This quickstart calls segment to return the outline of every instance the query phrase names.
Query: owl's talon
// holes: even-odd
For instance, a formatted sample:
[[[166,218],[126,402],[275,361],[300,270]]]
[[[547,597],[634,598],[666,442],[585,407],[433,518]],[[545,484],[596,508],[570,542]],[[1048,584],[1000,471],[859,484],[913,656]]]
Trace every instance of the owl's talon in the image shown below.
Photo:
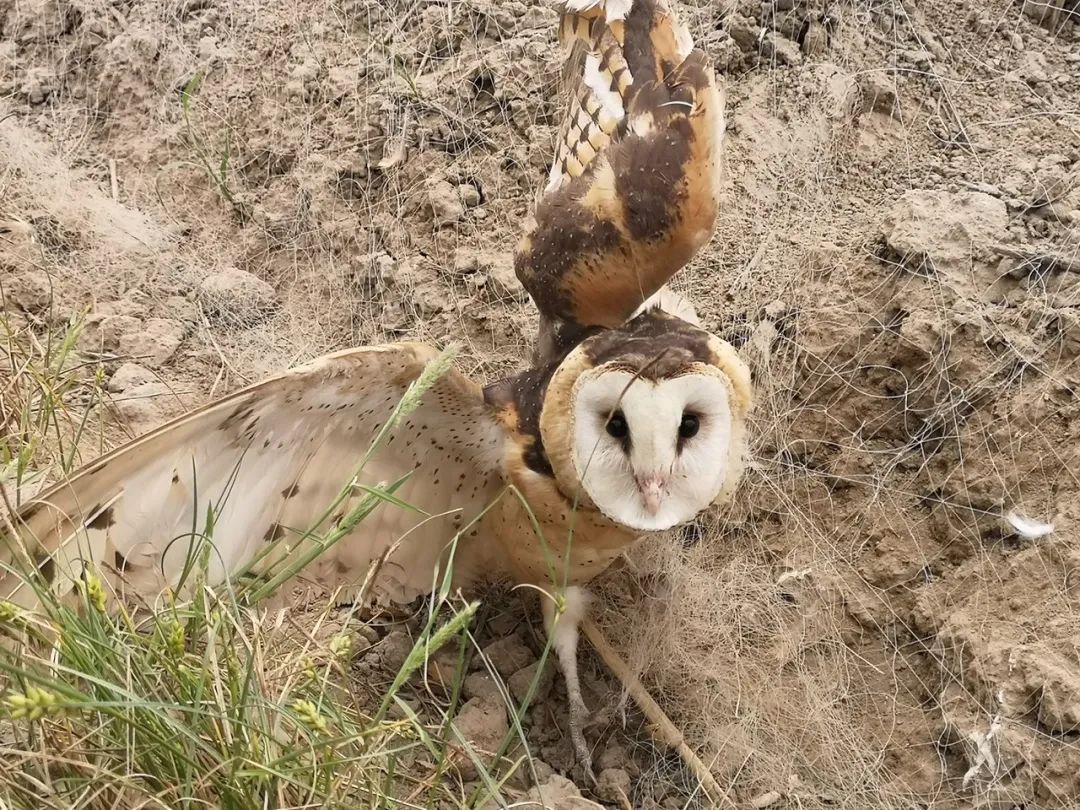
[[[584,727],[590,717],[590,712],[581,697],[579,692],[575,699],[572,695],[569,701],[569,730],[577,761],[582,768],[587,779],[591,784],[596,785],[596,779],[592,766],[591,751],[584,735]]]

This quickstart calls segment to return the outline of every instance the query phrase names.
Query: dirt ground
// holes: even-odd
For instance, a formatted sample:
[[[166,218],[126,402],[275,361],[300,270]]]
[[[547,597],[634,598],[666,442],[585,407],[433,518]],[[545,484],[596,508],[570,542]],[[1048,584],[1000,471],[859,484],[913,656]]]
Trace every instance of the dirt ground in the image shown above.
[[[1074,0],[836,0],[825,10],[814,0],[689,0],[681,10],[727,83],[726,190],[717,236],[678,278],[713,331],[738,344],[754,371],[753,461],[735,506],[667,540],[653,540],[600,586],[599,619],[740,807],[1080,807],[1080,8]],[[462,368],[486,381],[525,364],[536,320],[511,270],[511,250],[543,180],[562,109],[553,4],[482,0],[335,0],[269,4],[244,0],[0,0],[0,280],[11,323],[40,335],[86,311],[81,350],[104,361],[117,421],[107,443],[138,433],[197,403],[328,350],[398,338],[463,342]],[[670,753],[650,748],[631,711],[624,724],[617,709],[600,711],[590,731],[606,776],[592,798],[639,807],[684,807],[689,782]],[[539,639],[513,596],[488,625],[509,676],[533,663]],[[565,715],[558,678],[528,730],[551,770],[579,779],[557,729]],[[617,704],[608,675],[590,659],[585,679],[590,706]]]

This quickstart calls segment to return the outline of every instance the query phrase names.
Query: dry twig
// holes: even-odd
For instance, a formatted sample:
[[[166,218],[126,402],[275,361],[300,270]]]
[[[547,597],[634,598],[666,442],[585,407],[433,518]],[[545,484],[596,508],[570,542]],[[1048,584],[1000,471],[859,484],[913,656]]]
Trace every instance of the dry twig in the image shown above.
[[[1015,247],[999,243],[993,245],[992,249],[1000,255],[1021,260],[1022,265],[1028,265],[1034,270],[1042,272],[1049,272],[1055,270],[1080,274],[1080,258],[1073,256],[1069,256],[1053,251],[1041,250],[1032,246],[1023,246]]]
[[[707,766],[689,746],[679,730],[662,709],[648,693],[626,663],[608,641],[598,626],[588,617],[581,622],[584,633],[605,664],[616,676],[650,723],[650,730],[655,739],[676,750],[700,782],[703,789],[714,802],[727,798]]]

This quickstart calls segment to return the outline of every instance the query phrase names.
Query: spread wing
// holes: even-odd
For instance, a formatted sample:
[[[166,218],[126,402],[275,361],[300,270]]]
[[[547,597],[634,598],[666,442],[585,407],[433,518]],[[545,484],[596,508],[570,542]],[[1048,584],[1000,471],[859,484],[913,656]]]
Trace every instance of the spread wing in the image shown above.
[[[176,584],[190,563],[194,538],[210,537],[208,580],[213,585],[256,561],[253,571],[265,573],[289,555],[301,555],[322,539],[345,531],[375,484],[406,479],[393,495],[421,512],[384,500],[366,501],[375,509],[303,573],[327,587],[358,587],[371,563],[402,538],[379,572],[375,592],[382,597],[404,602],[430,590],[435,567],[448,541],[502,491],[501,460],[505,434],[476,384],[454,370],[445,371],[407,415],[398,404],[416,396],[415,381],[447,362],[431,348],[417,344],[393,344],[334,353],[245,389],[180,418],[95,461],[23,507],[17,517],[19,542],[0,536],[0,595],[30,606],[35,596],[19,572],[35,566],[58,596],[70,594],[88,559],[115,590],[148,597]],[[455,575],[469,578],[467,546],[476,529],[466,532],[455,558]],[[365,459],[381,432],[381,446]]]
[[[664,0],[566,0],[559,35],[569,50],[568,67],[578,77],[545,193],[515,255],[515,271],[541,311],[541,329],[536,362],[553,361],[596,327],[617,328],[680,269],[712,235],[717,212],[724,101],[704,52],[693,48],[691,38]]]

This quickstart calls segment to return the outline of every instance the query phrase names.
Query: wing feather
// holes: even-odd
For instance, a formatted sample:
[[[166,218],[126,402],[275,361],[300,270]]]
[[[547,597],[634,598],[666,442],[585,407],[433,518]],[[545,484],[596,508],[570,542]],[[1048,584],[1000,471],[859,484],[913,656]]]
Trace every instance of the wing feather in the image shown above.
[[[593,330],[620,326],[706,243],[713,233],[718,204],[724,102],[709,62],[665,0],[565,0],[559,35],[570,52],[566,68],[577,79],[548,181],[534,217],[515,254],[515,271],[542,314],[535,361],[543,364],[557,359]]]
[[[631,79],[620,43],[603,17],[591,17],[565,12],[561,20],[560,37],[568,53],[564,73],[565,94],[571,100],[563,122],[545,193],[549,193],[582,174],[596,156],[609,146],[625,116]]]
[[[356,586],[372,562],[404,536],[375,585],[381,597],[405,602],[428,590],[447,541],[502,490],[501,463],[505,433],[476,384],[451,369],[424,394],[418,407],[384,434],[385,444],[356,473],[376,437],[437,352],[420,344],[395,344],[336,353],[242,390],[184,416],[104,456],[28,503],[17,515],[20,537],[0,544],[0,596],[28,605],[34,594],[15,570],[32,564],[60,597],[68,594],[90,560],[115,589],[148,597],[176,584],[189,562],[194,539],[212,529],[208,579],[214,585],[257,559],[262,571],[328,532],[369,494],[363,487],[407,478],[394,495],[422,511],[412,511],[385,502],[304,573],[327,588]],[[454,570],[465,581],[480,563],[470,563],[468,538],[459,547]]]

